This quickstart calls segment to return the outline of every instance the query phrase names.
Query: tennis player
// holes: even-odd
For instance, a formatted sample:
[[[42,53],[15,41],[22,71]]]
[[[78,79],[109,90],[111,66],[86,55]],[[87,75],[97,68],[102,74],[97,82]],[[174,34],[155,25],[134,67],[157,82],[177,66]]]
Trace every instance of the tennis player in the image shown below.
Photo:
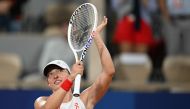
[[[47,78],[47,82],[49,87],[52,89],[53,93],[49,96],[48,97],[42,96],[36,99],[35,104],[34,102],[35,109],[93,109],[97,102],[101,99],[108,89],[113,77],[115,73],[115,69],[110,54],[103,41],[100,34],[104,27],[105,27],[107,23],[107,19],[105,16],[102,22],[96,29],[92,34],[96,45],[98,49],[99,54],[101,61],[102,68],[101,72],[94,83],[80,94],[81,95],[77,97],[73,96],[71,88],[73,85],[74,80],[77,74],[83,74],[84,67],[82,62],[78,62],[73,65],[71,70],[65,62],[60,60],[55,60],[47,64],[47,65],[44,69],[44,74]]]

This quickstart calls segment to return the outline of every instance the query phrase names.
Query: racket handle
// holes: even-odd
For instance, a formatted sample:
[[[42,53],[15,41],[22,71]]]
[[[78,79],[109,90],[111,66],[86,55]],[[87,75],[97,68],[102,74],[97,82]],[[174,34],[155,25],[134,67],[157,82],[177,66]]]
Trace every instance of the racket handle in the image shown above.
[[[78,74],[75,79],[74,86],[74,90],[73,95],[75,96],[79,96],[80,94],[80,86],[81,80],[81,76],[82,75]]]

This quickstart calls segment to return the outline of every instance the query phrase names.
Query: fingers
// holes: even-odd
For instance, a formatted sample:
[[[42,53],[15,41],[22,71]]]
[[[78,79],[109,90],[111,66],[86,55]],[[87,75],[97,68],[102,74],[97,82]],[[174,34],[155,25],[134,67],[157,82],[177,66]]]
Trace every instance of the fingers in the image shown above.
[[[84,70],[84,66],[82,61],[78,61],[78,63],[77,61],[75,65],[74,65],[77,71],[78,69],[81,73],[82,70]]]
[[[103,19],[101,24],[104,26],[107,24],[108,19],[105,15],[104,18],[105,19]]]
[[[83,75],[84,67],[83,62],[81,61],[79,61],[75,63],[72,67],[71,72],[73,73],[71,73],[74,77],[75,78],[77,74]]]
[[[106,16],[105,15],[101,23],[97,28],[96,31],[101,32],[103,28],[107,25],[108,20]]]
[[[102,25],[102,29],[105,25],[106,26],[108,19],[105,15],[100,25],[101,27]]]
[[[95,37],[96,35],[95,31],[92,32],[92,37]]]
[[[103,28],[107,25],[108,19],[105,15],[100,25],[98,27],[97,25],[96,31],[93,31],[92,33],[92,37],[94,37],[103,30]]]
[[[97,28],[100,32],[107,24],[108,19],[107,18],[105,15],[101,23]]]
[[[83,75],[84,68],[83,63],[82,61],[79,61],[75,64],[77,64],[77,70],[76,68],[77,72],[75,73],[82,75]]]
[[[83,62],[81,61],[77,61],[76,64],[79,65],[83,65]]]

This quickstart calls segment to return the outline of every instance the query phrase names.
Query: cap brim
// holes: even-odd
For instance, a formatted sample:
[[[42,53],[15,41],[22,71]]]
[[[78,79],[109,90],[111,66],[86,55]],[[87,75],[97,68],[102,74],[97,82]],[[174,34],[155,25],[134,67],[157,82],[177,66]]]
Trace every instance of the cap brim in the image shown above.
[[[63,68],[57,65],[53,64],[50,64],[46,66],[43,71],[44,76],[46,76],[47,78],[48,73],[53,69],[63,69]]]

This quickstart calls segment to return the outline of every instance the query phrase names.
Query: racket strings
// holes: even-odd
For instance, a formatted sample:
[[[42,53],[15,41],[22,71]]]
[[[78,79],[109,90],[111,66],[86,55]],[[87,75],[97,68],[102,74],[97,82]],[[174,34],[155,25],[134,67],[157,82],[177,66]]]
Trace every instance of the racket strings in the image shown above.
[[[87,5],[88,6],[85,6],[79,9],[77,13],[72,17],[74,17],[73,20],[71,32],[72,33],[71,36],[71,40],[73,47],[75,50],[79,50],[83,48],[87,42],[92,30],[94,21],[94,11],[92,7]]]

